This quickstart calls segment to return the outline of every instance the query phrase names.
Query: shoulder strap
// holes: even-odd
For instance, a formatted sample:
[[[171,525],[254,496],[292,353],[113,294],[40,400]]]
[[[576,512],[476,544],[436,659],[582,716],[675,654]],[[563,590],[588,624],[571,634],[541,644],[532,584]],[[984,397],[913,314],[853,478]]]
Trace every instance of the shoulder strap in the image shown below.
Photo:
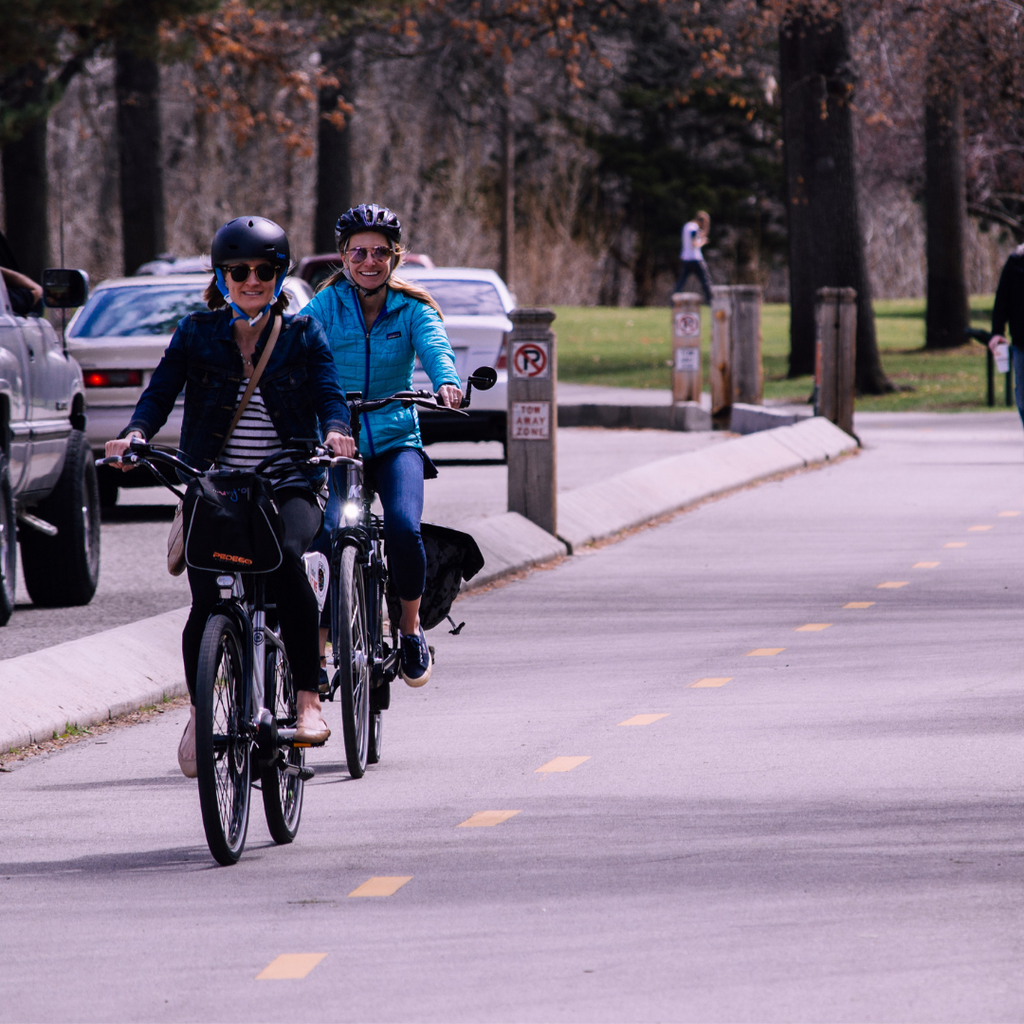
[[[277,316],[270,333],[262,358],[252,374],[248,385],[240,401],[222,444],[213,462],[219,461],[259,382],[263,372],[269,360],[281,330],[283,320],[282,316]]]

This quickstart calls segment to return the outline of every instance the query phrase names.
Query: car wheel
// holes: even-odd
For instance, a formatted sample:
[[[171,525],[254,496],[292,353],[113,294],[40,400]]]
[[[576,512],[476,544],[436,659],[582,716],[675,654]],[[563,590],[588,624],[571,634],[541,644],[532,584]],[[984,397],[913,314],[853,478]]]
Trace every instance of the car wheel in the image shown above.
[[[6,458],[0,452],[0,626],[5,625],[12,615],[15,603],[17,546],[16,541],[16,523],[12,492]]]
[[[28,526],[20,532],[23,569],[27,590],[35,605],[50,607],[85,605],[92,599],[98,583],[100,559],[100,503],[96,471],[91,450],[82,431],[71,431],[61,477],[53,491],[33,512],[58,529],[56,536],[50,537]]]

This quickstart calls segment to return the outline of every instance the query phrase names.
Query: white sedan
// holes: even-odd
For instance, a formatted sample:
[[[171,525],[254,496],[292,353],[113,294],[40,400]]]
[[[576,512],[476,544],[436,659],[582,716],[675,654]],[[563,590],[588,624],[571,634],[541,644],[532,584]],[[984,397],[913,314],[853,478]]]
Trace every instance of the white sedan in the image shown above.
[[[82,367],[85,386],[88,442],[100,457],[105,443],[123,430],[162,356],[179,320],[190,312],[207,309],[202,295],[210,279],[209,272],[139,276],[105,281],[98,285],[70,322],[67,331],[68,349]],[[147,473],[122,474],[101,467],[100,479],[101,503],[108,506],[116,502],[118,486],[151,485]],[[167,445],[178,445],[184,397],[180,397],[166,425],[153,440]],[[285,280],[284,289],[289,295],[289,309],[295,313],[311,299],[310,287],[302,280],[291,276]]]
[[[430,293],[442,310],[445,326],[455,354],[457,370],[463,381],[479,366],[492,366],[498,371],[498,381],[490,391],[473,392],[469,417],[419,411],[424,444],[444,441],[497,441],[506,444],[507,404],[507,375],[504,337],[513,327],[508,315],[516,304],[503,280],[493,270],[464,268],[432,268],[401,266],[395,276],[421,285]],[[431,383],[417,360],[413,388],[430,388]]]

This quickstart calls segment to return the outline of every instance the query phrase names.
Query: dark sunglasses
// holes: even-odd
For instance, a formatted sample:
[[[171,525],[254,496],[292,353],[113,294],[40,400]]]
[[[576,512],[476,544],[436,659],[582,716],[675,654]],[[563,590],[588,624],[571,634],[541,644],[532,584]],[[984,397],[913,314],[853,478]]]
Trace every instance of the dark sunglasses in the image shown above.
[[[364,262],[371,255],[376,262],[385,262],[395,255],[394,249],[386,246],[379,245],[372,248],[356,247],[345,250],[351,262],[357,264]]]
[[[244,283],[248,278],[251,272],[255,272],[258,279],[263,282],[267,282],[275,278],[278,269],[273,265],[268,263],[264,263],[256,266],[251,266],[247,264],[236,264],[224,269],[235,283]]]

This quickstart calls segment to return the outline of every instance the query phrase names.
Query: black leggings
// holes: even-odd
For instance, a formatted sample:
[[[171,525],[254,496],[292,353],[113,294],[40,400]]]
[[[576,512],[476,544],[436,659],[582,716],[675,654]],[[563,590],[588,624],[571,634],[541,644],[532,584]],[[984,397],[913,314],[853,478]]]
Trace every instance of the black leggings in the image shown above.
[[[316,598],[308,582],[302,556],[320,529],[322,514],[314,497],[306,492],[287,491],[277,498],[285,528],[282,565],[267,577],[267,599],[277,604],[277,614],[296,689],[317,692],[319,683],[318,610]],[[215,571],[197,570],[189,567],[187,571],[192,595],[192,607],[182,635],[182,651],[187,685],[193,704],[195,701],[197,668],[203,633],[210,612],[219,599],[216,577],[221,574]]]

